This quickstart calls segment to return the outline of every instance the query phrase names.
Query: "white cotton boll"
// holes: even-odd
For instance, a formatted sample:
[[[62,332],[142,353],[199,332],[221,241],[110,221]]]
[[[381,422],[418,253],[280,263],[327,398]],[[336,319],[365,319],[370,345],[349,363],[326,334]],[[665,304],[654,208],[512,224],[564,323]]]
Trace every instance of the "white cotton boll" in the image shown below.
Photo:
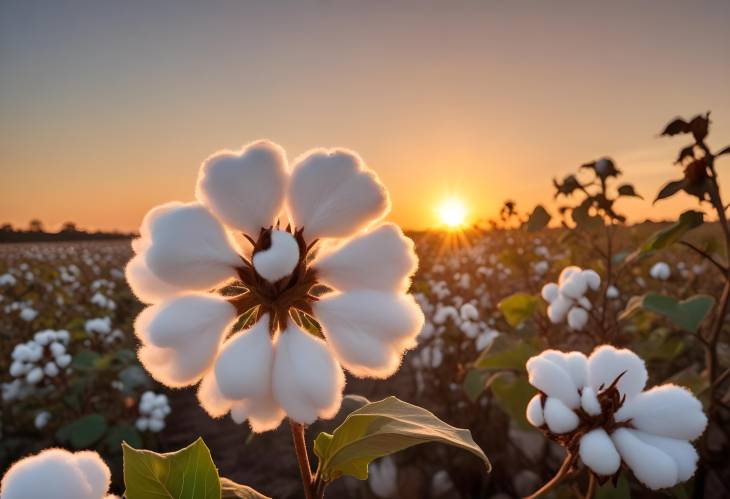
[[[597,428],[587,433],[581,438],[579,446],[579,454],[582,462],[598,475],[607,476],[611,476],[617,472],[621,463],[621,458],[614,445],[611,439],[603,428]]]
[[[587,386],[582,390],[581,397],[581,407],[587,414],[592,416],[596,416],[601,415],[602,411],[600,403],[594,390],[591,387]]]
[[[133,257],[127,264],[125,268],[125,278],[135,296],[142,302],[148,304],[156,303],[165,299],[172,297],[181,292],[181,288],[168,283],[160,279],[151,272],[146,264],[144,253]]]
[[[150,224],[152,243],[145,253],[145,262],[148,268],[160,279],[172,285],[198,290],[207,290],[228,279],[235,276],[235,267],[242,264],[241,258],[234,250],[224,228],[205,207],[195,203],[190,203],[163,213]]]
[[[302,424],[311,424],[319,417],[326,419],[334,417],[340,406],[345,379],[342,369],[324,341],[302,330],[291,322],[278,338],[275,351],[272,379],[274,398],[290,418]]]
[[[307,153],[297,160],[292,170],[287,199],[290,214],[296,227],[304,229],[304,233],[308,240],[323,237],[345,237],[362,229],[371,223],[383,217],[390,210],[390,201],[387,192],[375,173],[365,168],[363,160],[355,153],[344,149],[323,150],[319,149]]]
[[[389,455],[376,461],[371,462],[368,468],[368,484],[373,493],[379,498],[384,499],[395,497],[398,490],[397,483],[397,468],[394,461]]]
[[[162,431],[165,427],[165,423],[164,420],[153,418],[149,420],[149,430],[152,432],[158,432]]]
[[[59,370],[57,365],[54,362],[50,361],[44,366],[44,372],[46,376],[50,377],[54,377],[59,374]]]
[[[234,403],[231,409],[231,417],[236,424],[241,424],[248,419],[249,425],[254,433],[260,433],[273,430],[279,427],[286,414],[274,398],[272,392],[263,397],[258,399],[249,399]]]
[[[253,265],[257,273],[268,281],[273,283],[284,277],[289,276],[297,265],[300,255],[298,243],[290,233],[278,229],[271,231],[271,244],[268,249],[256,252],[253,257]]]
[[[208,414],[211,418],[218,418],[223,416],[229,412],[232,406],[235,401],[226,398],[220,391],[217,384],[215,374],[212,370],[204,376],[198,388],[197,394],[197,398],[201,406]]]
[[[142,312],[146,316],[144,321],[138,319],[135,323],[135,332],[141,337],[147,337],[149,342],[158,347],[169,348],[175,348],[187,342],[218,342],[228,327],[236,319],[236,308],[221,296],[209,294],[186,294],[149,307]],[[143,336],[136,330],[141,324],[145,326]]]
[[[585,278],[582,273],[578,272],[573,274],[560,285],[560,293],[566,297],[575,300],[577,300],[582,297],[586,293],[588,286]]]
[[[109,469],[98,453],[91,451],[81,451],[73,454],[77,465],[81,470],[90,486],[92,496],[96,498],[104,496],[109,489],[111,478],[111,474]]]
[[[467,303],[462,305],[460,311],[460,315],[463,320],[475,321],[479,319],[479,314],[475,306],[471,303]]]
[[[551,303],[559,296],[559,286],[555,283],[551,282],[544,285],[541,291],[541,295],[546,302]]]
[[[573,306],[573,302],[559,294],[548,307],[547,312],[548,317],[552,323],[556,324],[562,322],[566,317],[569,311]]]
[[[585,269],[587,270],[582,270],[581,275],[587,285],[590,289],[595,291],[599,289],[601,282],[601,278],[599,274],[593,270],[589,269]]]
[[[569,312],[567,316],[567,321],[570,328],[574,330],[582,330],[588,322],[589,316],[588,312],[584,309],[579,307],[573,307]]]
[[[578,407],[580,403],[580,399],[577,388],[571,376],[566,370],[548,359],[541,356],[536,356],[529,359],[526,365],[530,383],[550,397],[558,398],[570,408],[574,408]]]
[[[218,152],[205,160],[200,169],[195,196],[225,223],[255,238],[261,228],[271,226],[282,207],[285,188],[287,180],[287,170],[286,152],[278,145],[265,139],[247,145],[239,152],[224,151]]]
[[[543,412],[545,421],[551,432],[558,434],[567,433],[574,430],[580,422],[578,416],[562,402],[558,399],[553,397],[548,397],[545,402]]]
[[[581,272],[581,268],[576,266],[569,266],[564,268],[561,272],[559,277],[558,284],[561,285],[572,276],[577,273]]]
[[[684,388],[675,385],[665,384],[641,393],[629,400],[617,411],[615,416],[617,421],[624,421],[631,420],[632,424],[636,429],[657,435],[678,439],[693,440],[699,437],[703,432],[707,424],[707,418],[703,412],[701,403],[693,394]]]
[[[530,424],[536,427],[542,427],[545,423],[542,404],[542,398],[541,394],[537,394],[531,398],[527,405],[526,410],[526,418]]]
[[[50,412],[46,411],[42,411],[35,415],[34,422],[34,426],[39,430],[43,429],[47,425],[50,420],[51,416]]]
[[[476,339],[476,344],[475,346],[477,351],[480,352],[490,346],[494,340],[499,334],[497,331],[492,330],[488,330],[481,333]]]
[[[549,264],[547,261],[541,260],[543,261],[535,262],[533,265],[533,269],[536,274],[541,276],[545,274],[549,269]]]
[[[144,432],[148,430],[149,428],[150,419],[145,417],[141,417],[136,420],[135,425],[135,426],[139,431]]]
[[[14,377],[18,377],[26,373],[25,364],[22,362],[18,361],[14,361],[13,363],[12,361],[9,371],[10,375]]]
[[[598,393],[612,384],[618,376],[625,371],[617,385],[618,390],[629,398],[633,397],[643,390],[649,377],[643,360],[633,352],[627,349],[618,349],[609,345],[603,345],[595,349],[588,359],[589,385]]]
[[[415,338],[423,327],[424,319],[423,313],[412,295],[395,294],[384,292],[365,290],[358,290],[346,293],[326,295],[313,304],[314,315],[322,324],[324,335],[342,365],[355,376],[384,378],[394,373],[398,369],[404,349],[415,347]]]
[[[49,345],[49,348],[53,356],[56,357],[62,355],[66,353],[66,349],[64,345],[60,343],[56,342],[54,342]]]
[[[634,435],[634,431],[624,428],[620,428],[613,432],[611,437],[623,460],[633,472],[638,480],[651,489],[655,490],[672,487],[679,482],[679,474],[677,464],[672,457],[655,447],[644,442]]]
[[[663,437],[640,431],[632,431],[633,434],[645,443],[657,448],[674,459],[678,469],[678,481],[686,481],[694,475],[699,457],[697,451],[690,443],[685,440]]]
[[[25,344],[22,343],[15,346],[13,350],[11,355],[14,360],[21,361],[26,361],[30,360],[31,351],[29,347]]]
[[[619,298],[620,294],[619,289],[612,285],[610,286],[609,286],[606,292],[606,297],[610,299],[615,299]]]
[[[232,400],[238,400],[246,398],[259,398],[269,391],[274,353],[273,346],[269,333],[269,316],[265,315],[249,329],[235,334],[223,344],[215,363],[215,376],[218,388],[223,396]]]
[[[460,324],[459,328],[468,338],[472,339],[476,338],[480,331],[480,326],[476,322],[465,321]]]
[[[668,280],[671,275],[671,267],[665,262],[656,262],[651,268],[649,273],[652,278],[659,280]]]
[[[584,296],[579,299],[578,300],[578,304],[584,309],[588,311],[592,310],[592,305],[590,301],[587,297]]]
[[[43,369],[39,367],[34,367],[31,371],[27,373],[26,378],[27,383],[32,384],[37,384],[43,379],[44,375]]]
[[[64,354],[59,356],[55,358],[55,363],[61,368],[65,368],[69,366],[72,360],[72,356],[68,354]]]
[[[345,291],[356,289],[372,289],[384,291],[405,291],[410,285],[409,277],[415,272],[418,262],[413,241],[404,235],[400,228],[394,224],[386,223],[377,228],[349,240],[346,244],[318,257],[312,265],[317,269],[319,279],[324,283],[338,290]]]
[[[20,318],[25,321],[27,322],[31,322],[32,321],[37,317],[38,313],[37,311],[30,307],[26,307],[21,310],[20,314]]]

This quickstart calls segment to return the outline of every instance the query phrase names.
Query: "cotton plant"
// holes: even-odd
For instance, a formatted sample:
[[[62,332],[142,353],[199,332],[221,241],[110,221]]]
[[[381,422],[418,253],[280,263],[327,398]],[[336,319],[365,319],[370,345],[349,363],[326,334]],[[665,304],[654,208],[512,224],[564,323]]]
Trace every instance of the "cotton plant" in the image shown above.
[[[38,385],[45,379],[51,380],[66,370],[70,365],[72,358],[67,351],[70,335],[68,331],[43,330],[34,334],[33,339],[16,345],[11,354],[12,361],[9,371],[11,376],[28,385]]]
[[[141,395],[138,406],[139,416],[135,422],[135,426],[140,432],[148,431],[156,433],[162,431],[165,427],[165,421],[171,412],[168,397],[164,394],[157,394],[152,391],[146,391]]]
[[[529,359],[526,365],[530,383],[540,391],[527,405],[526,416],[530,423],[567,450],[567,456],[557,476],[563,476],[577,467],[578,460],[584,464],[593,478],[602,483],[619,474],[622,464],[628,467],[639,481],[652,490],[669,488],[691,478],[697,468],[698,454],[691,442],[701,436],[708,422],[698,399],[687,389],[673,384],[665,384],[645,390],[648,376],[644,361],[632,351],[604,345],[596,348],[587,358],[583,353],[547,350]],[[548,491],[557,481],[552,480],[534,496]]]
[[[595,271],[574,266],[568,266],[562,270],[557,283],[552,282],[544,285],[541,291],[542,298],[549,304],[547,311],[549,320],[556,325],[567,321],[568,326],[574,330],[582,330],[588,322],[589,313],[592,308],[591,302],[587,295],[591,291],[597,291],[601,284],[601,278]]]

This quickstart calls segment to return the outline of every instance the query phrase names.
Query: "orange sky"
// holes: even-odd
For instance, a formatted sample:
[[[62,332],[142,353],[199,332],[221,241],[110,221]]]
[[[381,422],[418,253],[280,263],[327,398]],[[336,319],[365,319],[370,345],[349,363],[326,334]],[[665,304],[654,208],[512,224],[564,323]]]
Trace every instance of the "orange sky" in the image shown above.
[[[513,198],[523,210],[552,199],[551,177],[567,174],[580,163],[610,154],[641,193],[651,200],[666,179],[680,174],[671,164],[684,139],[658,139],[657,134],[671,117],[713,110],[714,122],[710,145],[721,148],[730,143],[730,29],[730,3],[721,0],[700,2],[563,2],[537,3],[497,2],[301,2],[291,5],[246,2],[185,5],[179,2],[3,2],[0,6],[0,221],[23,225],[36,216],[52,227],[70,219],[87,228],[134,230],[149,207],[171,199],[191,200],[199,162],[219,148],[236,148],[255,139],[268,137],[285,147],[291,159],[314,146],[344,146],[357,150],[385,181],[393,200],[392,219],[412,229],[435,224],[434,206],[449,194],[463,198],[473,218],[495,215],[503,199]],[[668,218],[694,202],[680,196],[652,207],[649,201],[629,200],[618,206],[634,220]]]

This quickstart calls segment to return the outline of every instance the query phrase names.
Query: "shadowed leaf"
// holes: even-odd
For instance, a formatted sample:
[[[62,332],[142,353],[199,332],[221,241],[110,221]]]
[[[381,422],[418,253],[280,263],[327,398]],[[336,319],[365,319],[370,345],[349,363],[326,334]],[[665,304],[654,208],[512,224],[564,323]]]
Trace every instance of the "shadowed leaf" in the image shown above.
[[[224,499],[272,499],[260,493],[248,486],[239,484],[225,477],[220,477],[221,489],[221,498]]]
[[[537,205],[529,217],[526,223],[526,227],[527,231],[531,232],[538,231],[546,227],[552,218],[545,208],[541,205]]]
[[[639,310],[654,312],[665,317],[676,326],[683,330],[694,333],[697,331],[715,303],[715,299],[708,295],[696,295],[684,301],[678,301],[672,297],[652,292],[642,296],[632,297],[619,317],[620,320],[628,317]]]
[[[539,300],[536,296],[525,293],[516,293],[501,300],[497,306],[504,316],[510,326],[515,327],[531,317],[535,310]]]
[[[689,133],[690,131],[689,125],[686,121],[681,118],[676,118],[666,126],[660,135],[672,136],[684,133]]]

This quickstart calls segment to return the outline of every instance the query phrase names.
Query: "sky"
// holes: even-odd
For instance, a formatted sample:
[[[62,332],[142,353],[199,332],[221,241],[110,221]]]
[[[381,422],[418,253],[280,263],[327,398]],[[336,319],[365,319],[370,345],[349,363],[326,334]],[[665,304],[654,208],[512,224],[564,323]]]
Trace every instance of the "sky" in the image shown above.
[[[390,190],[393,208],[390,218],[408,228],[425,228],[437,222],[434,206],[451,195],[466,203],[471,221],[496,215],[502,202],[509,197],[524,211],[541,202],[553,209],[551,179],[574,171],[580,164],[609,154],[647,200],[622,200],[618,206],[633,221],[669,218],[696,203],[684,194],[652,206],[651,201],[665,181],[680,176],[680,168],[671,164],[686,140],[657,137],[670,118],[712,111],[713,123],[709,144],[715,149],[730,144],[730,4],[727,0],[679,2],[669,0],[593,2],[451,1],[432,2],[366,1],[122,1],[0,0],[0,221],[22,226],[37,217],[53,228],[70,219],[85,228],[134,230],[149,207],[171,200],[192,201],[198,166],[218,149],[236,149],[256,139],[268,138],[284,146],[291,160],[311,148],[342,146],[357,150]],[[725,161],[720,174],[730,178],[730,159]]]

